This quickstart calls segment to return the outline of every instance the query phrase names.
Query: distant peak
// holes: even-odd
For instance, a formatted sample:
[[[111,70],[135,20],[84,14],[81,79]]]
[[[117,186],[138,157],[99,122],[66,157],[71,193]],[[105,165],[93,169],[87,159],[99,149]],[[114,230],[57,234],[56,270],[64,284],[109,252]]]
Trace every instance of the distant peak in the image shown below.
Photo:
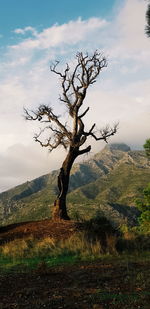
[[[127,152],[131,150],[129,146],[123,143],[111,143],[113,144],[109,144],[104,148],[106,149],[113,150],[117,150]]]

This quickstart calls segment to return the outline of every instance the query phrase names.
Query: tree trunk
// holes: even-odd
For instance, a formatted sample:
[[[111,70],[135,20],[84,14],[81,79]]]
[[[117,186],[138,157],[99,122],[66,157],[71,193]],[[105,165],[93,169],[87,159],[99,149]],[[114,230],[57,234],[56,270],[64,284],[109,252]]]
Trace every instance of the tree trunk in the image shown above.
[[[60,170],[60,172],[58,176],[58,187],[59,193],[54,203],[53,215],[52,216],[54,221],[65,220],[70,220],[70,219],[67,213],[66,198],[68,192],[70,173],[71,168],[73,164],[73,163],[77,156],[77,151],[70,148],[70,149],[66,158]]]

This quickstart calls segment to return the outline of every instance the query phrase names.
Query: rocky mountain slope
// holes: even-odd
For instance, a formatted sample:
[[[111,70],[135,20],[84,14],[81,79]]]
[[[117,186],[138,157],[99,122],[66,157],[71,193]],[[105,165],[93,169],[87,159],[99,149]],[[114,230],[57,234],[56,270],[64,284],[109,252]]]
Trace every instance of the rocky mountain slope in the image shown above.
[[[128,222],[132,224],[136,221],[137,211],[135,207],[135,199],[141,195],[143,189],[150,180],[150,164],[143,151],[131,151],[127,145],[123,144],[112,144],[107,146],[101,151],[85,162],[74,164],[71,172],[69,193],[68,196],[68,207],[71,216],[76,219],[79,217],[88,218],[98,212],[102,213],[115,223],[119,223]],[[58,171],[54,171],[49,174],[40,177],[30,182],[25,183],[0,194],[0,224],[3,225],[10,223],[48,218],[51,216],[51,208],[57,192],[57,179]]]

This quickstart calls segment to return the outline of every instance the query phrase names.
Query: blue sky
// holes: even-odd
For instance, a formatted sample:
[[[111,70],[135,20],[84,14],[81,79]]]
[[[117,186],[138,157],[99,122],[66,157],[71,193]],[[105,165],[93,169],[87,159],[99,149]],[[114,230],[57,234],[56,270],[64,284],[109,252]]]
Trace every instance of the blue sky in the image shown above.
[[[51,26],[52,24],[57,22],[62,23],[69,21],[69,20],[78,18],[81,15],[83,19],[93,16],[107,16],[111,15],[114,8],[115,0],[92,0],[94,1],[84,0],[64,0],[60,1],[58,0],[54,1],[50,0],[21,0],[23,1],[15,0],[0,0],[0,13],[1,11],[0,28],[6,33],[18,27],[24,28],[28,25],[33,26]]]
[[[150,39],[146,37],[144,30],[146,21],[145,16],[147,1],[139,0],[116,0],[71,1],[65,0],[61,1],[35,0],[30,1],[26,0],[0,0],[0,103],[1,113],[0,130],[1,134],[0,143],[0,191],[47,173],[52,169],[59,168],[65,155],[64,151],[55,151],[50,155],[33,141],[34,132],[38,131],[38,127],[24,120],[23,115],[23,106],[34,110],[40,103],[51,104],[57,113],[61,112],[62,121],[66,121],[66,113],[62,105],[60,106],[58,98],[60,90],[58,79],[50,73],[49,64],[55,60],[60,60],[60,70],[68,61],[73,67],[76,53],[80,51],[92,53],[96,48],[108,58],[108,67],[101,74],[96,84],[91,87],[85,102],[90,108],[90,112],[86,119],[86,126],[90,127],[94,120],[97,124],[98,129],[119,120],[119,130],[117,135],[113,138],[112,142],[125,142],[133,148],[141,149],[145,139],[149,138],[150,126],[150,74]],[[102,143],[92,143],[92,150],[91,155],[106,145]]]
[[[115,12],[117,5],[120,1],[118,0],[95,0],[91,1],[81,0],[65,0],[61,1],[45,0],[44,1],[38,0],[0,0],[0,24],[1,46],[9,44],[16,39],[12,34],[12,30],[19,28],[24,28],[29,25],[35,27],[39,30],[49,27],[56,23],[62,24],[67,22],[70,20],[75,20],[80,16],[84,19],[90,18],[91,16],[100,17],[111,17]],[[122,0],[123,4],[124,0]]]

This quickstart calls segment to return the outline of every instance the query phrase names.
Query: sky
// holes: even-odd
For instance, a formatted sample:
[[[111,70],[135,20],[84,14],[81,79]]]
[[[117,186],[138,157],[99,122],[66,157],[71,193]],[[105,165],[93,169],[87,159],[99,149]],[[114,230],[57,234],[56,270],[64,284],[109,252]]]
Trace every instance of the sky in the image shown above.
[[[91,54],[97,49],[105,55],[108,61],[108,67],[102,71],[97,81],[89,90],[84,104],[91,107],[85,120],[87,128],[96,122],[98,128],[102,128],[108,124],[112,125],[119,120],[119,129],[115,137],[111,138],[109,142],[123,142],[127,144],[133,149],[141,149],[146,139],[150,137],[150,39],[146,37],[145,33],[147,0],[81,0],[66,0],[60,1],[42,0],[0,0],[0,125],[0,192],[49,172],[60,167],[65,154],[64,150],[58,149],[51,153],[45,148],[41,148],[33,139],[34,133],[39,130],[36,124],[25,120],[23,116],[23,108],[35,109],[41,104],[48,104],[52,106],[56,113],[61,115],[64,123],[67,117],[66,111],[58,99],[60,91],[59,80],[50,70],[50,64],[56,60],[60,60],[60,71],[65,67],[66,62],[75,64],[75,56],[78,51],[87,52]],[[85,160],[105,146],[104,142],[92,142],[92,153],[81,157]]]

